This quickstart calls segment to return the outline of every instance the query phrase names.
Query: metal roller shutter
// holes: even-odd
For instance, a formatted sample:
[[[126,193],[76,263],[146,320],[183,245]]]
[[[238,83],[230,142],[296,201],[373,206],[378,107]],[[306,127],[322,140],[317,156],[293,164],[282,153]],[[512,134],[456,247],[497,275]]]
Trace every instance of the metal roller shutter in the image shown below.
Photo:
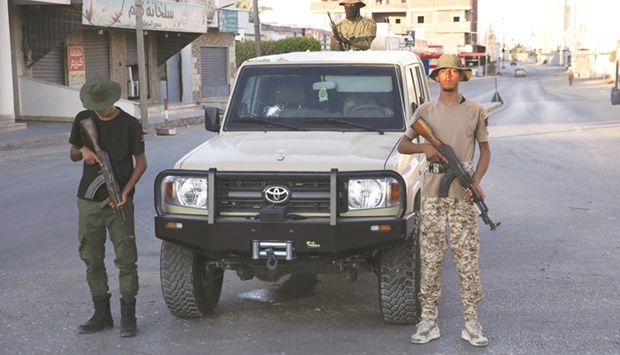
[[[135,32],[126,32],[126,51],[127,65],[131,66],[132,65],[138,65],[138,59],[137,40]],[[146,40],[145,42],[145,52],[146,50]]]
[[[64,46],[58,46],[54,48],[33,65],[32,70],[33,78],[60,85],[65,85],[64,54]]]
[[[85,70],[87,78],[95,74],[103,74],[109,77],[110,73],[109,42],[107,31],[100,35],[95,31],[84,30],[82,34],[84,48],[85,64]]]
[[[227,47],[201,47],[201,71],[202,97],[214,97],[229,96],[229,87],[227,77]]]

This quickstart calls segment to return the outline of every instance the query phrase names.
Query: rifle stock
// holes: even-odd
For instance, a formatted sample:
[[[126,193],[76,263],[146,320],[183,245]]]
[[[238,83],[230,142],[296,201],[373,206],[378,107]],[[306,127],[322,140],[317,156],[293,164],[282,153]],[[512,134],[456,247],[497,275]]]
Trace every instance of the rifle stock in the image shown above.
[[[434,134],[432,130],[425,120],[420,117],[414,123],[412,127],[417,133],[423,137],[437,149],[448,161],[448,170],[442,179],[440,187],[439,195],[443,197],[447,196],[449,187],[453,179],[457,178],[461,186],[471,191],[473,195],[475,204],[480,214],[481,219],[494,231],[502,222],[495,223],[488,217],[488,208],[479,193],[474,187],[474,183],[472,178],[465,170],[453,150],[450,146],[442,143]]]
[[[126,218],[122,207],[118,207],[118,205],[122,200],[121,188],[114,174],[111,160],[107,152],[101,148],[97,129],[92,118],[86,118],[80,122],[84,135],[91,144],[95,152],[101,161],[102,163],[100,167],[101,173],[103,175],[108,195],[107,199],[100,203],[99,207],[102,209],[111,202],[113,203],[116,212],[120,220],[124,236],[126,241],[134,235],[128,235],[125,228]]]

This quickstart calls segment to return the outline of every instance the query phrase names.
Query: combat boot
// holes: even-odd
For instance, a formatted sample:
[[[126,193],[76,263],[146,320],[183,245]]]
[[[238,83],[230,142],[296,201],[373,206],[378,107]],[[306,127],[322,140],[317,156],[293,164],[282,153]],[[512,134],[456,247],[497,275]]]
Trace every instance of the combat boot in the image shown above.
[[[121,309],[121,322],[120,337],[132,337],[136,335],[137,331],[136,319],[135,314],[135,306],[136,302],[135,298],[130,300],[123,298],[120,299]]]
[[[102,330],[109,329],[113,327],[113,321],[110,309],[110,301],[111,295],[109,294],[93,297],[94,309],[94,314],[86,323],[82,324],[78,327],[78,334],[87,334],[102,331]]]

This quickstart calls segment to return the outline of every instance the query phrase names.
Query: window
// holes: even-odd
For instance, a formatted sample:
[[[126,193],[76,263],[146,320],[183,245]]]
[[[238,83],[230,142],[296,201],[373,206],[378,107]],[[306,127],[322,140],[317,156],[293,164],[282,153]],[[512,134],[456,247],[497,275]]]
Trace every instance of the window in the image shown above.
[[[460,16],[454,16],[453,18],[453,22],[460,22]]]
[[[417,19],[417,23],[421,23],[419,24],[425,23],[424,18],[424,16],[418,16]]]
[[[236,87],[237,93],[232,95],[235,99],[231,102],[229,118],[224,129],[228,131],[251,130],[273,130],[358,131],[362,129],[379,129],[387,131],[401,131],[404,127],[402,107],[402,93],[399,88],[398,77],[398,68],[387,65],[308,65],[274,65],[248,66],[241,71],[238,77],[239,83]]]

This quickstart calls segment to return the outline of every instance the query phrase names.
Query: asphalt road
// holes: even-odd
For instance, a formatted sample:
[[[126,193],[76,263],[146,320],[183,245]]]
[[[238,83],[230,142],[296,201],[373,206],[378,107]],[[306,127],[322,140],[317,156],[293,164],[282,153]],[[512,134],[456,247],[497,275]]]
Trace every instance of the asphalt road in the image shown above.
[[[474,348],[459,338],[462,325],[457,276],[449,257],[445,265],[439,321],[442,338],[425,345],[412,345],[408,340],[415,327],[384,324],[379,311],[376,276],[363,273],[354,284],[339,275],[321,275],[316,279],[282,279],[276,284],[241,280],[227,272],[220,302],[214,313],[203,320],[182,320],[172,317],[162,299],[159,282],[159,242],[153,234],[153,181],[158,171],[171,167],[183,154],[210,136],[202,127],[179,127],[176,136],[150,136],[146,138],[149,169],[139,184],[135,198],[141,287],[137,305],[139,334],[133,338],[118,337],[119,310],[117,276],[110,247],[107,259],[116,329],[89,335],[76,335],[76,326],[91,316],[91,303],[82,262],[77,254],[76,191],[82,164],[69,161],[67,144],[0,153],[0,202],[0,353],[9,354],[487,354],[620,354],[620,335],[617,330],[620,309],[618,203],[620,164],[616,163],[620,145],[620,108],[609,105],[609,88],[578,80],[570,89],[557,68],[528,65],[525,79],[504,75],[496,79],[476,78],[461,87],[465,97],[484,103],[492,100],[496,83],[505,105],[490,117],[492,165],[483,182],[492,219],[503,224],[493,233],[481,222],[481,272],[486,296],[479,308],[480,320],[490,340],[489,348]],[[432,84],[433,97],[437,97],[437,86]]]

